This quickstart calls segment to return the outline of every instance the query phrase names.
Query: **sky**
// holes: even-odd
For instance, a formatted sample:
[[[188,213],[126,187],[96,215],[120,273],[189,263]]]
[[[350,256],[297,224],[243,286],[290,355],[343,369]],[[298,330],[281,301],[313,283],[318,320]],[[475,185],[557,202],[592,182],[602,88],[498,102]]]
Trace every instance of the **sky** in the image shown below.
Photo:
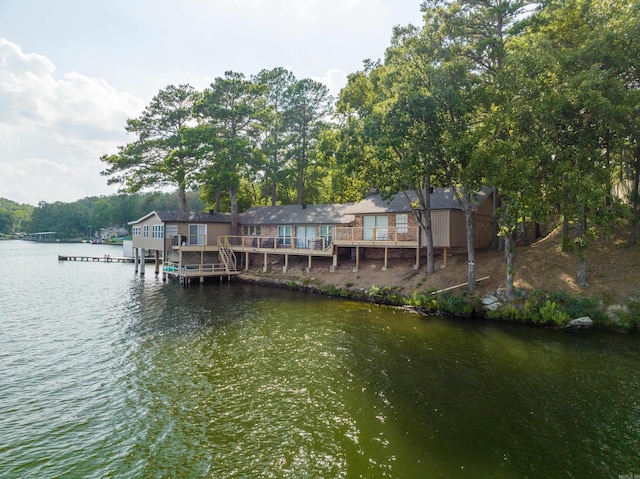
[[[189,84],[201,91],[230,69],[251,76],[266,68],[287,67],[298,79],[312,78],[326,84],[335,97],[346,83],[346,75],[363,69],[363,60],[381,58],[389,45],[394,25],[421,24],[420,0],[0,0],[0,196],[19,203],[72,202],[85,197],[115,194],[119,187],[107,185],[107,178],[99,174],[106,166],[100,160],[101,155],[117,153],[117,148],[134,140],[124,130],[127,118],[137,118],[155,95],[168,85]]]

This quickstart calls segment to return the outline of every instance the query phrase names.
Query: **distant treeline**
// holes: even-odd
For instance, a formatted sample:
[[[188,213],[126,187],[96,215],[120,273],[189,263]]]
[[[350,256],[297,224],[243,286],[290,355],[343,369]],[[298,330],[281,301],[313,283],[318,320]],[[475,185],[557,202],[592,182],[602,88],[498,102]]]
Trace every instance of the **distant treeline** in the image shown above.
[[[47,231],[56,231],[58,239],[73,239],[94,237],[103,228],[114,226],[126,227],[128,222],[136,219],[154,210],[174,210],[179,209],[178,193],[157,193],[153,194],[123,194],[95,197],[87,197],[71,203],[59,202],[50,203],[40,202],[36,207],[26,204],[20,204],[0,197],[0,233],[6,235]],[[197,193],[187,192],[187,202],[190,209],[200,210],[204,207]]]

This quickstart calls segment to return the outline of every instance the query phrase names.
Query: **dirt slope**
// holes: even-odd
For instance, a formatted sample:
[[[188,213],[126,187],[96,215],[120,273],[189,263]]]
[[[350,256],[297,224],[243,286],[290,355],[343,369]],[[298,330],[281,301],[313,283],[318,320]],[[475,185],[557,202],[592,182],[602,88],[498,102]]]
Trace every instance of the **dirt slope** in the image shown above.
[[[620,302],[625,303],[627,298],[640,296],[640,245],[629,246],[627,238],[617,234],[614,238],[595,240],[590,243],[587,259],[587,266],[589,287],[584,289],[578,287],[575,282],[577,264],[575,256],[560,250],[561,232],[559,228],[533,245],[517,247],[515,258],[515,286],[527,290],[566,291],[578,296],[587,296],[602,299],[609,303]],[[424,265],[417,271],[413,270],[413,260],[390,259],[387,271],[382,271],[383,260],[365,260],[360,262],[359,271],[353,272],[354,262],[343,261],[334,273],[329,272],[330,259],[314,260],[310,273],[304,271],[307,265],[306,260],[291,264],[287,275],[277,272],[282,265],[272,265],[272,276],[320,284],[332,284],[338,287],[361,288],[367,289],[373,286],[397,286],[406,294],[416,290],[425,291],[431,288],[442,289],[467,282],[467,260],[465,251],[460,251],[447,257],[447,266],[443,267],[443,258],[439,254],[436,258],[436,272],[431,275],[426,275]],[[495,251],[481,251],[476,253],[476,278],[490,277],[478,283],[480,293],[494,291],[504,286],[506,271],[503,253]]]

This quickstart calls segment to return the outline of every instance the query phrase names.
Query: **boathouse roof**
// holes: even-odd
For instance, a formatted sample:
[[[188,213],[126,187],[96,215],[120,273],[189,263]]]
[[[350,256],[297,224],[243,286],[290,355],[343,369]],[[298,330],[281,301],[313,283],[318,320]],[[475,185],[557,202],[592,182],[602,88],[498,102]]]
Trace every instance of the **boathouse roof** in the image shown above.
[[[348,208],[346,213],[353,214],[403,213],[413,211],[412,204],[417,198],[417,192],[414,190],[408,190],[405,192],[399,192],[389,199],[385,199],[377,192],[372,194],[366,198]],[[461,206],[456,197],[456,193],[455,188],[451,187],[445,188],[435,188],[430,196],[431,206],[431,210],[442,210],[455,209],[460,210]],[[483,201],[488,195],[491,190],[486,187],[476,193],[476,201],[474,207]]]
[[[231,213],[219,213],[196,211],[183,211],[179,210],[173,211],[168,211],[160,210],[158,211],[153,211],[142,217],[137,220],[127,223],[130,225],[139,223],[154,215],[158,217],[162,222],[197,223],[231,223]]]
[[[318,225],[349,224],[354,220],[354,216],[345,211],[354,203],[349,203],[345,204],[298,205],[287,205],[252,207],[240,215],[240,222],[245,225],[274,225],[293,224],[298,225],[307,224]]]

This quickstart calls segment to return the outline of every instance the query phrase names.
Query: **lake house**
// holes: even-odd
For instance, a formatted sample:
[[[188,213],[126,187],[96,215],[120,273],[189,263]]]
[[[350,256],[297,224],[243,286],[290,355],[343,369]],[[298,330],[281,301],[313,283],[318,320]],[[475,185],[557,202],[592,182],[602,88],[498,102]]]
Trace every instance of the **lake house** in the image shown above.
[[[233,275],[254,265],[261,265],[265,272],[272,266],[281,265],[283,273],[288,270],[291,258],[307,260],[307,271],[311,270],[313,258],[330,258],[330,270],[337,268],[339,260],[352,262],[356,272],[361,258],[375,258],[381,261],[383,270],[387,268],[388,258],[409,256],[415,259],[415,268],[419,267],[425,244],[425,233],[419,225],[414,207],[416,192],[402,192],[386,200],[378,193],[374,192],[358,203],[313,205],[285,205],[252,207],[239,215],[238,231],[231,231],[231,216],[227,213],[154,211],[131,223],[133,247],[137,260],[152,251],[156,258],[156,274],[162,259],[164,274],[173,275],[181,279],[197,277]],[[431,194],[431,213],[434,247],[442,253],[445,265],[447,250],[466,247],[465,217],[453,188],[436,188]],[[473,213],[476,248],[490,247],[493,209],[493,190],[485,187],[477,195]]]

